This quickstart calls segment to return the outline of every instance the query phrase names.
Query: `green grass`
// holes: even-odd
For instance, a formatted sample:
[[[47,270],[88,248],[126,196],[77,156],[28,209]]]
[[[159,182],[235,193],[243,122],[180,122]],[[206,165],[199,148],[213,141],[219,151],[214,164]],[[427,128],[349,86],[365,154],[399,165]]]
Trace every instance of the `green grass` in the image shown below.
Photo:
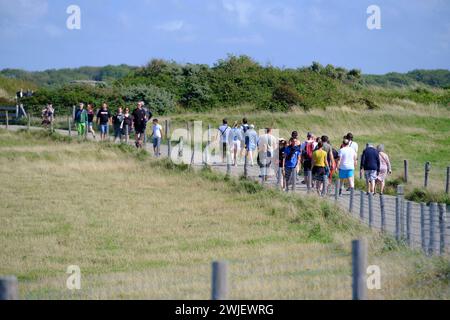
[[[9,154],[0,158],[0,210],[2,219],[0,265],[0,274],[15,274],[19,277],[21,297],[51,299],[92,298],[96,299],[117,298],[209,299],[210,290],[210,262],[217,259],[227,259],[230,263],[231,298],[258,298],[289,299],[293,298],[350,299],[350,240],[365,235],[369,240],[371,262],[383,267],[383,290],[368,293],[373,299],[430,298],[450,298],[447,261],[440,258],[427,258],[419,253],[394,244],[390,238],[373,233],[336,207],[313,197],[301,198],[264,188],[252,182],[228,178],[208,169],[197,171],[165,161],[153,161],[146,154],[124,146],[66,141],[57,135],[21,132],[14,134],[0,130],[0,155]],[[82,291],[69,293],[65,288],[67,265],[79,265],[82,272]]]

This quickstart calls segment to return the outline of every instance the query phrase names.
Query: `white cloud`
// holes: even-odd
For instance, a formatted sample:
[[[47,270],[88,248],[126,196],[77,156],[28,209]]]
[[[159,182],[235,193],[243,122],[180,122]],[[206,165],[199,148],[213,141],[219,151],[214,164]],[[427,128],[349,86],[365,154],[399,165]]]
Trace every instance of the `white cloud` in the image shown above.
[[[156,28],[159,30],[165,31],[168,32],[173,32],[181,30],[184,26],[185,25],[184,21],[180,20],[173,20],[157,26]]]
[[[253,5],[249,2],[241,0],[223,0],[222,3],[224,9],[230,14],[234,16],[237,21],[240,25],[248,25],[250,21],[250,17],[253,13],[254,9]]]

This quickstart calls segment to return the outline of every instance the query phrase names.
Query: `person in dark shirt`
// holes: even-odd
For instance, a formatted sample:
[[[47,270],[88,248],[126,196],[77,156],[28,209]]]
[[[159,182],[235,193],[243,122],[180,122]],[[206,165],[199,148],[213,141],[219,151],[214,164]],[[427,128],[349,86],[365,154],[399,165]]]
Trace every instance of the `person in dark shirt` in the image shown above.
[[[127,107],[126,106],[124,116],[122,129],[124,137],[125,137],[125,142],[128,143],[129,137],[130,132],[133,126],[133,124],[132,117],[130,113],[130,109]]]
[[[375,186],[377,178],[380,172],[380,159],[378,150],[373,147],[373,145],[369,144],[362,154],[361,161],[360,169],[361,173],[364,171],[366,181],[367,189],[367,194],[371,193],[374,194],[375,192]]]
[[[289,190],[289,184],[293,185],[292,186],[292,190],[295,191],[296,176],[297,174],[296,168],[300,165],[301,158],[301,154],[300,150],[297,145],[297,139],[291,138],[288,145],[285,149],[285,155],[283,159],[283,169],[285,177],[286,183],[286,187],[285,189],[287,193]]]
[[[88,114],[88,133],[92,133],[94,139],[96,139],[95,132],[93,128],[94,119],[95,113],[93,109],[93,105],[92,104],[88,104],[87,110]]]
[[[141,102],[139,102],[136,109],[133,111],[132,115],[135,133],[136,138],[136,142],[135,143],[137,148],[142,148],[143,140],[146,128],[147,120],[146,113]]]
[[[106,140],[107,136],[109,136],[109,125],[111,122],[111,114],[106,103],[103,103],[102,108],[98,111],[97,116],[97,123],[100,127],[100,131],[101,135],[100,136],[102,141]]]
[[[277,173],[277,186],[281,188],[281,190],[284,190],[286,186],[283,171],[283,163],[285,156],[285,151],[287,143],[285,139],[280,139],[279,142],[279,155]]]

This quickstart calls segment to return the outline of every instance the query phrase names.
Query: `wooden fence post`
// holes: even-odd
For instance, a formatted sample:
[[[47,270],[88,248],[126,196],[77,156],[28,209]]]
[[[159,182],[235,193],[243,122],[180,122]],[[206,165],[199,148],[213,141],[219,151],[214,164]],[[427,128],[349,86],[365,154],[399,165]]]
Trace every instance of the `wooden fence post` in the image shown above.
[[[380,195],[380,202],[381,220],[381,231],[384,232],[386,231],[386,223],[385,208],[384,195]]]
[[[399,200],[399,221],[400,233],[399,237],[402,239],[405,233],[405,217],[404,198],[404,186],[402,185],[398,185],[397,188],[397,197]]]
[[[0,300],[18,300],[18,281],[16,277],[14,276],[7,276],[5,277],[0,277]]]
[[[420,202],[420,215],[421,233],[421,240],[422,250],[425,252],[427,252],[426,236],[425,229],[425,214],[426,204],[422,202],[421,204]]]
[[[337,179],[335,182],[335,200],[337,203],[339,195],[340,183],[340,179]]]
[[[412,203],[409,201],[407,201],[406,204],[406,230],[407,238],[406,236],[407,242],[407,243],[410,247],[412,245],[411,230],[411,226],[412,222],[411,217],[412,219],[411,213],[412,207]]]
[[[446,204],[444,203],[440,203],[439,206],[439,217],[440,237],[440,255],[444,255],[446,250]]]
[[[350,191],[349,206],[349,212],[352,213],[353,213],[354,203],[354,189],[353,187]]]
[[[227,276],[228,270],[228,266],[227,262],[223,261],[216,261],[212,263],[212,300],[224,300],[228,298],[228,281]]]
[[[445,191],[448,195],[450,192],[450,167],[447,167],[446,180],[446,184]]]
[[[409,174],[408,170],[409,172],[408,160],[404,160],[404,182],[407,183],[408,183],[408,172]]]
[[[428,251],[429,255],[433,255],[434,253],[434,248],[436,240],[435,237],[435,217],[436,215],[437,203],[431,203],[430,206],[430,235]]]
[[[171,157],[171,141],[170,124],[170,120],[166,120],[166,137],[167,141],[168,155],[169,161]]]
[[[401,201],[399,196],[397,195],[396,199],[395,208],[395,232],[396,240],[399,241],[400,241],[400,222],[401,224],[400,217],[400,212],[401,208],[400,201]]]
[[[373,194],[369,192],[368,198],[369,214],[369,227],[372,228],[373,226]]]
[[[69,115],[68,120],[68,127],[69,137],[73,136],[72,135],[72,131],[71,133],[72,128],[71,123],[71,119]]]
[[[212,125],[208,124],[207,138],[207,142],[205,150],[205,166],[208,166],[209,164],[209,156],[211,141],[211,126]]]
[[[424,187],[427,188],[428,186],[428,181],[430,169],[430,162],[426,162],[425,166],[425,170]]]
[[[367,243],[365,239],[358,240],[353,240],[352,243],[352,300],[366,300],[367,298],[366,267],[367,269]]]
[[[9,127],[9,115],[8,110],[5,111],[6,121],[6,129],[10,128]]]
[[[360,218],[363,222],[364,218],[364,191],[360,191]]]
[[[31,117],[30,113],[28,113],[27,122],[27,130],[29,131],[31,126],[31,122],[30,115]]]

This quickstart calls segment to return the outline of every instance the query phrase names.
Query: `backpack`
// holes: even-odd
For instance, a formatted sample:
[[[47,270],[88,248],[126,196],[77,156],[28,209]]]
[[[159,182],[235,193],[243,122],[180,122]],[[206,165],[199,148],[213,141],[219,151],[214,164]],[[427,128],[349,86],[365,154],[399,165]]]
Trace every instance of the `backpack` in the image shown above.
[[[307,142],[303,151],[303,157],[307,160],[311,160],[314,150],[314,143],[312,142]]]
[[[75,114],[75,119],[74,117],[75,122],[80,122],[81,118],[81,112],[83,112],[79,109],[78,109]]]

